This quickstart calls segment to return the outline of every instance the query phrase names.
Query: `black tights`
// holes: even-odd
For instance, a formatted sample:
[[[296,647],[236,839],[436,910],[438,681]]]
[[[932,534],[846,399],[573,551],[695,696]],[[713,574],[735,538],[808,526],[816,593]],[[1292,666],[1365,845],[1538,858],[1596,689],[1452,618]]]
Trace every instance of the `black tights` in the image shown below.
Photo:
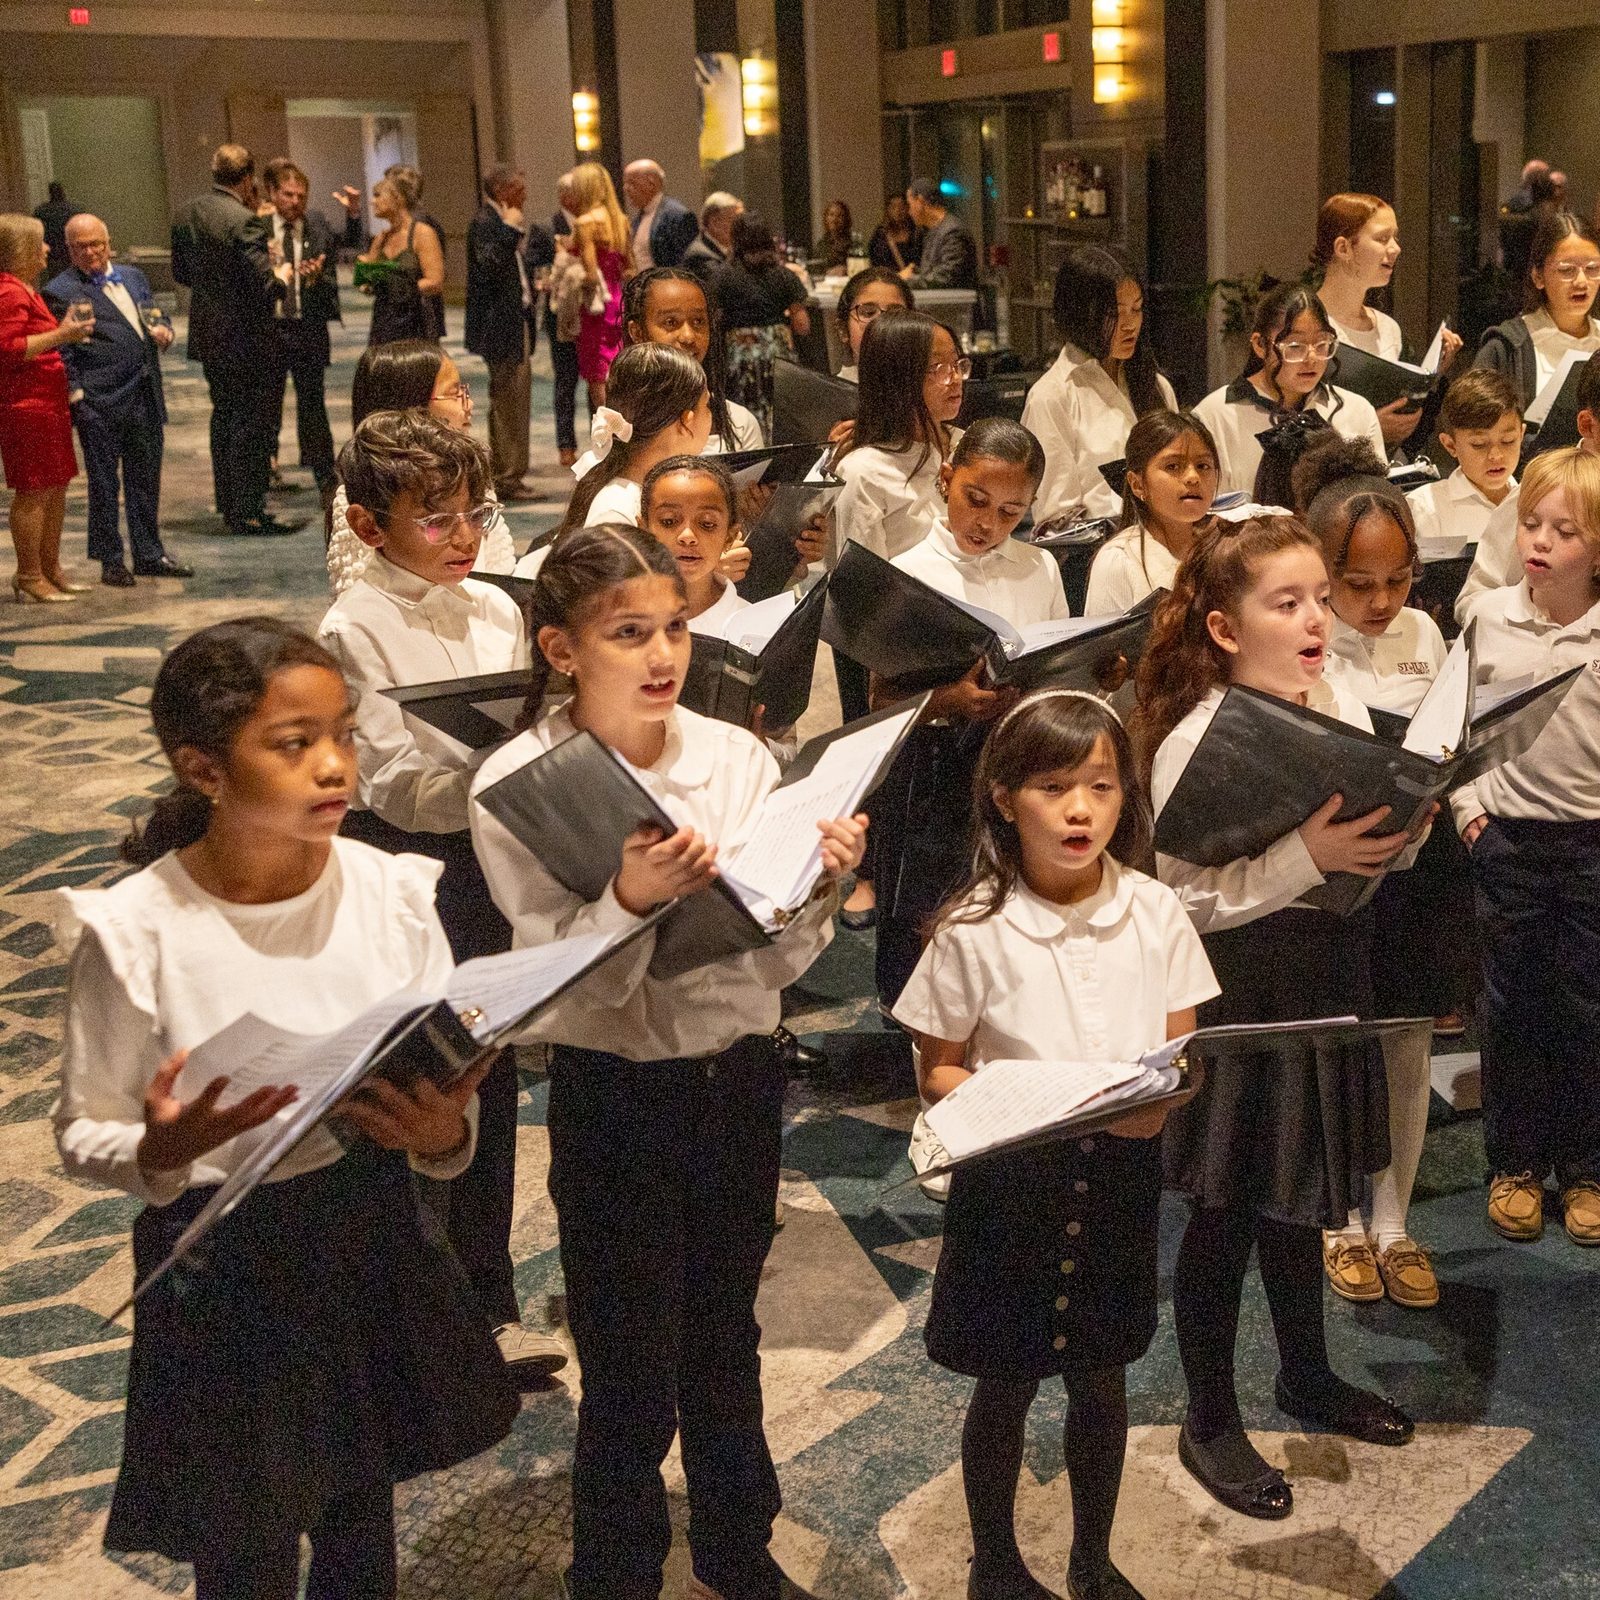
[[[1014,1509],[1027,1414],[1039,1386],[1034,1380],[977,1379],[967,1412],[962,1435],[963,1481],[974,1543],[974,1579],[991,1583],[1017,1578],[1026,1570],[1015,1537]],[[1064,1453],[1072,1499],[1073,1535],[1070,1569],[1076,1581],[1094,1582],[1109,1566],[1109,1546],[1124,1461],[1128,1423],[1124,1367],[1115,1366],[1072,1377],[1066,1384],[1068,1401],[1064,1433]]]
[[[1345,1387],[1330,1368],[1323,1321],[1323,1274],[1317,1229],[1284,1223],[1245,1209],[1196,1208],[1192,1213],[1179,1250],[1174,1277],[1173,1298],[1177,1342],[1189,1394],[1187,1423],[1191,1437],[1201,1444],[1243,1431],[1234,1380],[1235,1347],[1244,1281],[1253,1243],[1257,1249],[1261,1276],[1269,1304],[1285,1385],[1303,1397],[1326,1397]]]
[[[397,1586],[393,1491],[387,1483],[357,1490],[331,1501],[310,1534],[313,1554],[305,1600],[393,1600]],[[196,1600],[296,1600],[300,1565],[300,1530],[285,1530],[250,1552],[215,1552],[198,1554],[195,1561]]]

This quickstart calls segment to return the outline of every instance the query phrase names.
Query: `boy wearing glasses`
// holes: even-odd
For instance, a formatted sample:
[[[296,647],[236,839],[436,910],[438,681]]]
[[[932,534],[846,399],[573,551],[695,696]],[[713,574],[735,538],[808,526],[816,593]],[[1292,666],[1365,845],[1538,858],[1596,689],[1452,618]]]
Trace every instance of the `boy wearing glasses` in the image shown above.
[[[483,751],[471,753],[429,729],[415,729],[383,689],[527,668],[529,653],[518,607],[501,589],[469,578],[485,531],[495,515],[488,455],[469,435],[415,409],[375,412],[363,420],[338,457],[350,531],[374,552],[362,575],[333,602],[318,630],[318,639],[338,660],[357,699],[358,802],[342,831],[384,850],[425,855],[443,863],[436,904],[456,961],[510,949],[510,929],[493,906],[470,843],[468,789]],[[517,1088],[512,1053],[505,1051],[480,1088],[480,1137],[473,1163],[461,1177],[429,1194],[509,1365],[549,1373],[565,1363],[565,1351],[554,1339],[522,1328],[509,1247],[514,1181]]]

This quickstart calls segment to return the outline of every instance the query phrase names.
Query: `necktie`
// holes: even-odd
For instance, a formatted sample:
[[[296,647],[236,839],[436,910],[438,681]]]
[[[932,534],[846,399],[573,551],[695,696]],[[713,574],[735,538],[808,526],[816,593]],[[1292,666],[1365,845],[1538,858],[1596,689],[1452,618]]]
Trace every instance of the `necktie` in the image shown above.
[[[288,288],[286,315],[297,320],[301,314],[301,280],[300,276],[301,256],[301,243],[298,224],[287,224],[285,229],[290,245],[290,258],[293,269]]]

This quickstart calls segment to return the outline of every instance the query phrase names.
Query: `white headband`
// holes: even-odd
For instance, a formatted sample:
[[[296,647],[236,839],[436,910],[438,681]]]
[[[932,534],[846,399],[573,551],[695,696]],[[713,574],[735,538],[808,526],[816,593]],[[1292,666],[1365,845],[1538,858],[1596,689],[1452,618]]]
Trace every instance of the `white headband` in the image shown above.
[[[1054,688],[1037,691],[1024,697],[1004,715],[996,725],[996,731],[1003,727],[1023,710],[1044,699],[1059,697],[1073,697],[1087,700],[1101,707],[1121,725],[1122,719],[1110,702],[1101,696],[1088,691],[1072,688]]]
[[[590,448],[571,469],[575,477],[581,478],[608,455],[613,443],[617,441],[628,443],[633,437],[633,426],[621,413],[602,404],[595,412],[591,422]]]

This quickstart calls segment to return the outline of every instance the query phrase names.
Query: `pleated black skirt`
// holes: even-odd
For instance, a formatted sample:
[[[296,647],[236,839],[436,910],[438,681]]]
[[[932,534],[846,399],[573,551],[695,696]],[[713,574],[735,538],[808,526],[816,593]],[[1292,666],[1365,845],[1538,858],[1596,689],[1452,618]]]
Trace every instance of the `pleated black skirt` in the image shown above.
[[[123,1458],[104,1541],[112,1551],[154,1551],[183,1562],[224,1540],[229,1551],[244,1553],[285,1528],[309,1529],[331,1499],[359,1484],[396,1482],[466,1460],[507,1436],[519,1402],[489,1329],[433,1219],[419,1205],[406,1157],[362,1141],[332,1166],[256,1190],[206,1241],[199,1256],[169,1272],[137,1306],[131,1356]],[[146,1207],[134,1224],[135,1269],[140,1279],[156,1266],[215,1190],[191,1189],[169,1207]]]
[[[1234,1056],[1209,1065],[1200,1093],[1167,1121],[1163,1144],[1166,1184],[1207,1208],[1249,1207],[1286,1223],[1341,1227],[1362,1196],[1365,1176],[1383,1169],[1389,1162],[1387,1091],[1381,1048],[1374,1043]],[[1373,1017],[1370,910],[1345,919],[1310,910],[1287,909],[1232,930],[1205,936],[1203,941],[1223,994],[1199,1008],[1200,1025],[1289,1021],[1341,1015]]]

